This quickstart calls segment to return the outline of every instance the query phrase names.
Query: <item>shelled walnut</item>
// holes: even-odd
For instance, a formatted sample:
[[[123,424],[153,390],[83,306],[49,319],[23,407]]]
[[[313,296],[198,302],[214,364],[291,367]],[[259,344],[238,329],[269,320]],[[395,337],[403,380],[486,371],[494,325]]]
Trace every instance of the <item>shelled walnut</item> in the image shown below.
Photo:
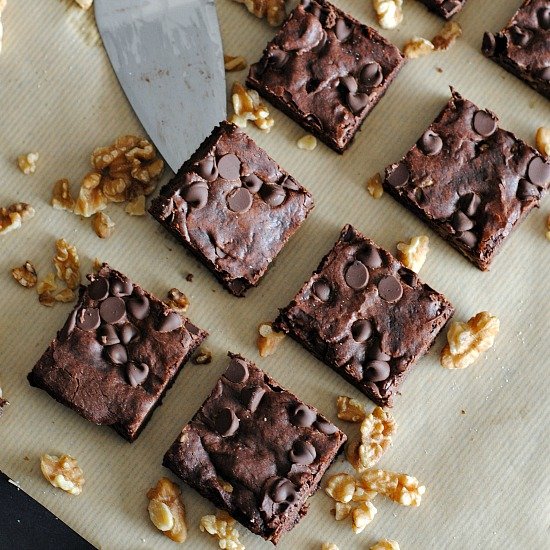
[[[278,26],[282,23],[286,16],[285,5],[286,0],[234,0],[237,2],[245,5],[249,12],[260,18],[266,18],[268,22],[271,26]]]
[[[185,507],[181,497],[181,492],[178,486],[167,478],[163,477],[158,481],[156,486],[147,492],[147,497],[149,500],[148,510],[151,521],[163,534],[172,540],[179,543],[184,542],[187,537],[187,529]]]
[[[34,208],[28,204],[19,202],[21,203],[15,203],[7,207],[0,207],[0,234],[5,234],[21,227],[23,221],[27,220],[33,217],[35,213]]]
[[[231,72],[244,70],[247,66],[246,59],[242,56],[232,56],[224,54],[224,67],[226,72]]]
[[[389,539],[382,539],[372,546],[371,545],[370,550],[400,550],[400,546],[399,545],[396,541]]]
[[[220,511],[215,515],[206,515],[201,518],[199,527],[202,532],[206,532],[213,536],[217,537],[220,549],[233,550],[245,550],[244,546],[239,539],[239,534],[235,526],[236,521],[224,511]]]
[[[185,313],[188,309],[189,305],[189,301],[187,297],[183,292],[178,289],[174,287],[168,291],[167,296],[166,304],[171,308],[175,310],[180,314]]]
[[[99,212],[93,215],[92,222],[92,226],[97,236],[103,239],[109,238],[111,235],[115,226],[114,222],[108,215],[103,212]]]
[[[385,29],[394,29],[403,21],[403,13],[402,8],[403,0],[373,0],[373,6],[380,26]]]
[[[60,210],[65,210],[73,212],[75,207],[75,201],[72,197],[70,193],[70,185],[68,179],[59,179],[55,184],[52,192],[52,196],[51,203],[54,208]]]
[[[382,178],[379,173],[374,174],[367,182],[367,189],[370,195],[375,199],[379,199],[383,194]]]
[[[403,52],[406,58],[411,59],[415,59],[429,54],[434,51],[434,46],[431,41],[421,37],[415,37],[407,42],[403,48]]]
[[[26,261],[22,266],[14,268],[11,271],[12,275],[17,282],[22,286],[27,288],[31,288],[35,286],[37,282],[37,274],[36,270],[33,265],[30,261]]]
[[[234,114],[230,117],[229,121],[241,128],[246,128],[248,121],[252,121],[259,128],[267,132],[269,132],[275,121],[271,117],[266,105],[260,101],[259,93],[254,90],[249,90],[238,82],[234,82],[232,89],[232,95],[231,95]]]
[[[31,153],[20,155],[17,160],[18,167],[23,174],[28,175],[34,174],[37,166],[37,162],[39,158],[39,154],[35,152],[33,153]]]
[[[418,273],[424,264],[426,260],[429,250],[429,238],[426,236],[416,236],[411,238],[410,243],[400,242],[397,245],[397,256],[403,265],[416,273]]]
[[[441,30],[431,41],[433,45],[435,50],[447,50],[462,34],[462,28],[457,22],[453,21],[447,21]]]
[[[76,496],[82,493],[82,487],[85,482],[82,469],[79,466],[76,459],[70,456],[65,454],[60,457],[43,454],[40,463],[41,470],[44,476],[53,486],[61,489],[66,492]]]
[[[377,469],[364,471],[360,478],[360,485],[368,491],[374,491],[404,506],[419,506],[421,501],[422,496],[425,492],[425,487],[419,484],[417,479],[406,474],[393,472]]]
[[[283,332],[274,331],[271,323],[261,323],[258,328],[257,347],[261,357],[266,357],[274,354],[279,345],[286,336]]]
[[[53,262],[57,272],[57,276],[60,280],[64,281],[69,289],[74,290],[79,286],[81,280],[80,269],[80,262],[76,248],[74,245],[70,245],[65,239],[58,239],[56,242],[56,254],[54,257]]]

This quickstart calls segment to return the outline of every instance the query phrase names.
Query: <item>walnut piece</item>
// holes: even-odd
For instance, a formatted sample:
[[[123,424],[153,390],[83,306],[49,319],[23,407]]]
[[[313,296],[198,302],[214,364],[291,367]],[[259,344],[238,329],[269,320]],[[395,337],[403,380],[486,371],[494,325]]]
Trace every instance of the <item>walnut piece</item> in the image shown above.
[[[352,511],[352,528],[355,534],[361,533],[365,528],[374,518],[377,512],[376,507],[369,501],[365,501],[367,502],[363,502]]]
[[[189,301],[185,294],[176,288],[173,288],[168,291],[166,304],[171,308],[175,310],[180,314],[185,313],[188,309],[189,305]]]
[[[494,343],[495,338],[499,331],[500,323],[498,318],[485,311],[483,311],[474,316],[466,323],[453,321],[447,335],[448,344],[442,349],[440,360],[443,367],[449,369],[462,369],[468,367],[476,361],[480,354],[491,348]]]
[[[382,539],[369,548],[371,549],[369,550],[400,550],[400,546],[399,545],[396,541],[389,539]]]
[[[150,518],[154,525],[166,536],[172,540],[179,543],[184,542],[187,537],[187,529],[185,508],[179,487],[166,477],[162,477],[154,488],[149,489],[146,495],[149,500],[148,510]]]
[[[69,245],[65,239],[60,239],[56,241],[56,254],[54,257],[53,262],[56,269],[57,275],[60,280],[64,281],[69,289],[74,290],[79,286],[81,280],[80,267],[80,261],[75,246]]]
[[[244,70],[247,66],[247,60],[242,56],[232,56],[224,54],[224,67],[226,72],[231,72]]]
[[[4,10],[7,4],[7,0],[0,0],[0,54],[2,50],[3,26],[1,18],[2,13]]]
[[[403,0],[373,0],[373,6],[380,26],[385,29],[394,29],[403,21],[403,13],[402,8]]]
[[[34,208],[28,204],[24,203],[15,203],[7,207],[0,207],[0,234],[4,234],[19,228],[22,224],[22,222],[33,217],[35,213]]]
[[[60,457],[43,454],[40,463],[41,470],[45,478],[55,487],[62,489],[62,490],[75,496],[81,494],[84,481],[83,470],[78,466],[77,459],[65,454]]]
[[[215,515],[206,515],[201,518],[199,527],[202,532],[206,532],[218,538],[219,548],[227,550],[245,550],[244,546],[239,540],[239,534],[235,526],[236,521],[224,511],[220,511]]]
[[[30,261],[26,261],[21,267],[16,267],[11,270],[12,275],[17,282],[22,286],[27,288],[31,288],[35,286],[37,282],[37,274],[36,270],[33,265]]]
[[[91,173],[86,175],[82,181],[78,197],[75,204],[74,213],[86,217],[90,217],[94,214],[106,208],[108,201],[103,192],[101,186],[101,174],[97,173]]]
[[[367,189],[370,195],[375,199],[379,199],[383,195],[383,191],[382,180],[380,175],[381,174],[377,173],[371,177],[367,182]]]
[[[241,128],[246,128],[248,121],[252,121],[259,128],[269,132],[275,121],[269,116],[269,112],[265,104],[260,101],[259,94],[254,90],[248,90],[238,82],[234,82],[232,89],[232,102],[234,113],[228,120]]]
[[[439,33],[431,40],[435,50],[439,51],[443,50],[447,50],[462,34],[462,29],[460,25],[456,22],[452,21],[447,21]]]
[[[363,404],[356,400],[356,399],[345,396],[339,396],[337,399],[337,415],[339,419],[350,422],[360,422],[367,416],[367,412]]]
[[[36,164],[39,158],[39,153],[29,153],[24,155],[20,155],[17,160],[18,167],[23,174],[28,175],[34,174],[36,170]]]
[[[536,141],[536,148],[541,154],[546,156],[550,156],[550,127],[540,127],[537,131],[535,139]]]
[[[38,282],[36,288],[38,295],[40,303],[45,306],[50,307],[54,306],[55,300],[54,293],[57,289],[57,285],[55,281],[55,274],[50,272],[45,278]]]
[[[65,210],[73,212],[75,207],[75,202],[70,193],[70,182],[66,179],[59,179],[54,185],[52,193],[51,205],[52,205],[54,209]]]
[[[424,264],[426,260],[429,250],[429,238],[426,236],[416,236],[411,238],[410,243],[400,242],[397,245],[397,256],[403,265],[416,273],[418,273]]]
[[[82,9],[87,10],[93,5],[93,0],[75,0],[75,1]]]
[[[193,358],[193,363],[198,365],[209,364],[212,362],[212,352],[208,348],[204,347],[200,347],[197,354]]]
[[[325,491],[330,496],[338,502],[347,503],[351,501],[355,492],[356,482],[352,475],[344,473],[332,475],[329,479]]]
[[[70,288],[66,288],[60,291],[61,292],[56,293],[54,297],[55,301],[66,303],[70,302],[74,300],[76,296],[74,291]]]
[[[404,506],[419,506],[421,501],[422,496],[425,492],[425,487],[419,484],[417,479],[406,474],[376,469],[363,472],[360,478],[360,485],[368,491],[374,491]]]
[[[112,233],[115,226],[114,222],[108,215],[103,212],[97,212],[92,218],[92,227],[99,238],[105,239],[110,237]]]
[[[411,59],[415,59],[424,56],[428,55],[434,51],[434,45],[428,40],[424,38],[420,37],[413,37],[413,39],[406,43],[403,49],[403,52],[406,58]]]
[[[321,548],[321,550],[339,550],[339,548],[336,544],[332,543],[322,543]]]
[[[260,18],[266,17],[268,22],[272,26],[279,26],[284,20],[286,15],[285,8],[285,0],[234,0],[237,2],[245,5],[249,12]]]
[[[257,347],[261,357],[266,357],[274,354],[279,345],[285,337],[284,333],[273,330],[271,323],[261,323],[258,328]]]
[[[145,216],[145,195],[140,195],[129,201],[125,208],[125,212],[132,216]]]
[[[352,509],[352,504],[348,503],[342,503],[337,501],[335,504],[334,514],[337,521],[343,520],[350,516]]]
[[[313,135],[307,134],[297,140],[297,145],[299,149],[310,151],[314,150],[316,148],[317,144],[317,140]]]

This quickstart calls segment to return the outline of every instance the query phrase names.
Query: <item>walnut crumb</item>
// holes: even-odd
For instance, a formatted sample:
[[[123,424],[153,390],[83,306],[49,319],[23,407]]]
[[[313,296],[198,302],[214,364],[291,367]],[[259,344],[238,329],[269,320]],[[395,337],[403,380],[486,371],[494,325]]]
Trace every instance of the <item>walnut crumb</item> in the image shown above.
[[[458,22],[451,21],[447,21],[439,33],[432,39],[432,43],[434,47],[434,49],[438,51],[443,50],[447,50],[462,34],[462,29]]]
[[[66,179],[61,179],[56,182],[53,187],[51,203],[54,209],[63,210],[73,212],[75,207],[75,201],[72,197],[70,191],[70,182]]]
[[[550,127],[540,127],[537,131],[535,136],[536,146],[537,150],[544,156],[550,156]]]
[[[367,182],[367,189],[370,195],[375,199],[379,199],[383,194],[382,178],[379,173],[374,174]]]
[[[92,227],[99,238],[104,239],[109,238],[112,234],[115,224],[113,220],[109,216],[103,212],[97,212],[92,218]]]
[[[125,208],[125,212],[133,216],[145,216],[145,195],[139,195],[129,202],[128,203]]]
[[[56,254],[54,257],[53,262],[56,269],[57,275],[60,280],[64,281],[69,289],[74,290],[79,286],[81,280],[80,267],[80,262],[76,248],[74,245],[70,245],[65,239],[58,239],[56,242]]]
[[[202,532],[206,532],[213,536],[217,537],[220,549],[233,550],[245,550],[244,546],[239,539],[239,534],[235,526],[236,521],[224,511],[220,511],[215,515],[206,515],[201,518],[199,527]]]
[[[317,144],[317,140],[313,135],[307,134],[297,140],[297,145],[299,149],[310,151],[314,150],[316,148]]]
[[[15,203],[7,207],[0,207],[0,234],[5,234],[21,227],[22,222],[33,217],[35,213],[34,208],[28,204],[24,203]]]
[[[36,170],[37,164],[39,157],[39,153],[29,153],[24,155],[20,155],[17,160],[18,167],[23,174],[28,175],[34,174]]]
[[[414,37],[413,39],[406,43],[404,47],[403,52],[406,58],[411,59],[415,59],[424,56],[428,55],[434,51],[434,45],[428,40],[424,38],[420,37]]]
[[[200,347],[197,354],[193,358],[193,364],[199,365],[210,364],[212,361],[212,352],[208,348],[204,347]]]
[[[75,0],[75,1],[82,9],[87,10],[93,5],[93,0]]]
[[[335,504],[335,508],[333,511],[336,521],[341,521],[345,519],[350,516],[352,509],[352,504],[348,503],[344,503],[336,501]]]
[[[259,94],[254,90],[248,90],[238,82],[234,82],[232,89],[232,102],[234,113],[228,120],[241,128],[246,128],[248,121],[252,121],[259,128],[267,132],[269,132],[274,123],[265,104],[260,101]]]
[[[347,503],[351,501],[353,497],[356,485],[354,477],[349,474],[343,473],[333,475],[329,478],[325,490],[328,495],[338,502],[343,503]]]
[[[224,67],[226,72],[231,72],[244,70],[247,66],[247,60],[242,56],[232,56],[224,54]]]
[[[416,236],[411,238],[410,243],[400,242],[397,245],[397,256],[403,265],[416,273],[418,273],[424,264],[426,260],[429,250],[429,238],[426,236]]]
[[[234,0],[237,2],[245,5],[249,12],[260,18],[266,18],[268,22],[271,26],[280,26],[286,17],[285,4],[285,0]]]
[[[266,357],[274,354],[279,345],[285,337],[284,332],[278,332],[274,330],[271,323],[261,323],[258,328],[257,347],[261,357]]]
[[[369,501],[365,501],[367,502],[363,502],[352,511],[352,528],[355,534],[361,533],[365,528],[374,518],[377,512],[376,507]]]
[[[339,419],[350,422],[360,422],[368,415],[364,405],[355,399],[345,396],[339,396],[337,399],[337,415]]]
[[[400,550],[400,546],[399,545],[395,540],[387,539],[382,539],[369,548],[371,549],[369,550]]]
[[[373,0],[373,6],[380,26],[385,29],[394,29],[403,21],[403,13],[402,8],[403,0]]]
[[[30,261],[26,261],[21,267],[16,267],[11,270],[12,275],[17,282],[22,286],[27,288],[31,288],[35,286],[37,282],[37,274],[36,270],[33,265]]]
[[[43,454],[40,463],[41,470],[45,478],[55,487],[62,489],[62,490],[75,496],[81,494],[84,481],[83,470],[78,466],[77,459],[65,454],[60,457]]]
[[[180,314],[185,313],[188,309],[189,305],[189,301],[187,297],[183,292],[178,289],[174,287],[168,291],[166,304],[171,308],[175,310]]]
[[[177,485],[167,478],[164,477],[159,480],[154,488],[149,489],[146,496],[149,500],[148,510],[151,521],[163,534],[172,540],[179,543],[184,542],[187,537],[187,529],[185,507],[181,495],[181,491]]]
[[[49,273],[45,278],[38,282],[36,288],[38,295],[40,304],[48,307],[52,307],[56,301],[54,295],[55,291],[57,290],[57,286],[54,273]]]
[[[393,472],[377,469],[364,471],[360,478],[360,485],[368,491],[374,491],[404,506],[419,506],[423,495],[426,490],[424,486],[420,485],[417,479],[406,474]]]

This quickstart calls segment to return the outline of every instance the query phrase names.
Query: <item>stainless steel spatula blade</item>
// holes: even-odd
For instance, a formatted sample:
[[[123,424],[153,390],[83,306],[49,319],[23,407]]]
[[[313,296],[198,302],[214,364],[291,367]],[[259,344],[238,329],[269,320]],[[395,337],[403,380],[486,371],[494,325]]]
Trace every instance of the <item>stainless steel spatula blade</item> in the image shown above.
[[[214,0],[94,0],[96,21],[106,50],[119,81],[138,118],[172,170],[176,172],[220,121],[226,118],[226,100],[222,45]]]

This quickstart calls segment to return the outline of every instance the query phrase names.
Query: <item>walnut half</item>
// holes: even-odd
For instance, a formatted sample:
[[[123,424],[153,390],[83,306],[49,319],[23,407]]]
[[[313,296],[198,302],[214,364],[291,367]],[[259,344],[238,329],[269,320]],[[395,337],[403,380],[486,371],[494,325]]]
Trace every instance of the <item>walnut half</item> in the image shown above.
[[[373,0],[373,6],[380,26],[385,29],[394,29],[403,21],[403,13],[402,8],[403,0]]]
[[[424,264],[429,251],[429,238],[426,236],[416,236],[411,238],[410,243],[400,242],[397,245],[397,256],[404,266],[416,273],[418,273]]]
[[[0,207],[0,234],[4,234],[19,228],[22,224],[22,222],[33,217],[35,213],[34,208],[28,204],[24,203],[15,203],[7,207]]]
[[[68,455],[63,455],[60,457],[44,454],[41,458],[40,464],[43,475],[53,486],[61,489],[66,492],[76,496],[81,494],[84,481],[83,470],[79,467],[76,459]]]
[[[35,286],[37,282],[37,274],[36,270],[33,265],[30,261],[26,261],[21,267],[16,267],[11,270],[12,275],[17,282],[22,286],[27,288],[31,288]]]
[[[179,543],[184,542],[187,537],[187,530],[185,508],[179,487],[167,478],[163,477],[158,481],[156,486],[147,492],[147,497],[149,500],[148,510],[150,518],[154,525],[166,536],[172,540]]]

